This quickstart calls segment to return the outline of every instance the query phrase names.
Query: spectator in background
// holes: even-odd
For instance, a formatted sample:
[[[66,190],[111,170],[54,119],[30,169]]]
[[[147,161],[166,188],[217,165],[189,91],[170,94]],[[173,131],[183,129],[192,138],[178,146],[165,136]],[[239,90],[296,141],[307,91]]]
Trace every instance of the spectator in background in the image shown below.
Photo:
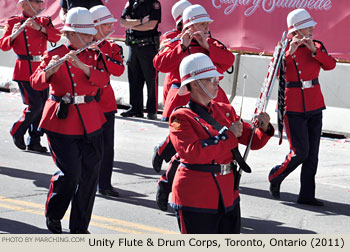
[[[129,0],[126,4],[121,17],[121,26],[126,28],[126,45],[129,46],[129,57],[127,61],[130,99],[131,108],[127,111],[120,114],[124,117],[143,117],[143,92],[144,82],[146,82],[147,88],[147,102],[146,104],[147,118],[153,120],[157,119],[157,102],[158,82],[157,73],[153,65],[153,58],[157,53],[159,46],[159,38],[158,25],[161,21],[161,6],[158,0]]]

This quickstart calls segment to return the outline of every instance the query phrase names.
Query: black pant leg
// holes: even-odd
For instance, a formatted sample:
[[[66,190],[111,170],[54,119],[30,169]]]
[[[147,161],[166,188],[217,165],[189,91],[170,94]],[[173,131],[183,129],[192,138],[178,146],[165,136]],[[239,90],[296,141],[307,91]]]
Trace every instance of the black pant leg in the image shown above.
[[[59,137],[51,134],[47,134],[49,146],[53,159],[60,171],[55,173],[51,180],[50,188],[48,194],[46,205],[46,216],[50,218],[58,220],[62,219],[76,190],[81,174],[82,165],[81,158],[81,153],[79,143],[82,140],[69,137]]]
[[[127,67],[128,73],[129,88],[130,100],[130,104],[132,107],[132,111],[136,113],[143,113],[143,88],[145,80],[144,74],[143,74],[139,59],[140,55],[139,54],[143,52],[139,50],[139,49],[137,45],[133,45],[129,47],[129,57],[127,63],[128,69]]]
[[[157,111],[158,99],[158,81],[157,74],[158,74],[153,65],[153,60],[154,56],[158,53],[154,46],[155,45],[150,45],[152,44],[142,47],[139,48],[139,52],[138,57],[146,83],[147,87],[147,96],[146,111],[149,113],[156,113]]]
[[[40,137],[42,136],[42,132],[38,132],[38,127],[41,117],[44,105],[48,96],[48,88],[42,91],[38,91],[33,89],[28,81],[17,81],[22,98],[23,103],[28,106],[24,109],[20,118],[14,123],[10,132],[12,136],[23,136],[28,129],[29,136],[27,145],[31,144],[40,143]]]
[[[111,178],[113,169],[114,157],[114,152],[115,120],[115,114],[113,113],[105,113],[105,118],[106,116],[107,121],[104,125],[103,133],[104,145],[104,149],[102,162],[99,175],[99,188],[102,189],[107,189],[112,186],[111,185]]]
[[[238,203],[233,209],[233,210],[227,213],[223,212],[215,213],[207,213],[193,212],[180,210],[176,210],[176,215],[178,222],[179,227],[182,234],[240,234],[241,221],[240,206]]]
[[[322,130],[322,112],[311,116],[308,120],[309,146],[309,150],[307,158],[303,163],[301,171],[301,186],[299,194],[299,198],[303,200],[311,200],[315,198],[315,178],[317,170],[320,141]]]
[[[97,188],[99,169],[101,165],[103,149],[103,138],[102,133],[88,140],[84,140],[80,142],[81,156],[82,167],[78,185],[77,189],[74,195],[73,195],[71,211],[69,228],[72,230],[79,230],[83,231],[87,230],[90,222]]]
[[[287,155],[283,163],[277,166],[272,169],[269,175],[269,181],[275,183],[280,183],[292,172],[301,164],[302,164],[307,157],[309,150],[309,141],[307,119],[303,114],[299,115],[285,115],[285,122],[286,132],[290,146],[290,151]]]

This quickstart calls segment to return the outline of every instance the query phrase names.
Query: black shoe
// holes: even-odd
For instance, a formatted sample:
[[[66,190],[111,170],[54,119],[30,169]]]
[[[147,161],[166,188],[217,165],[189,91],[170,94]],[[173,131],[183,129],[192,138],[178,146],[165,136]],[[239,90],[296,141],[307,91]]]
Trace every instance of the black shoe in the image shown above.
[[[159,183],[157,187],[156,200],[156,202],[160,210],[165,211],[167,211],[168,203],[168,201],[169,193],[167,193],[163,185],[163,183]]]
[[[106,196],[117,197],[119,197],[119,193],[116,188],[112,187],[110,187],[106,189],[101,189],[100,187],[99,192],[99,193]]]
[[[62,234],[62,232],[61,221],[59,220],[50,219],[49,217],[46,217],[46,223],[48,230],[54,234]]]
[[[324,203],[322,201],[318,200],[315,197],[314,199],[308,200],[299,199],[298,198],[297,203],[302,204],[310,205],[315,206],[324,206]]]
[[[143,113],[136,113],[132,116],[140,118],[144,118],[144,117]]]
[[[143,113],[133,112],[135,111],[129,110],[131,111],[127,111],[120,114],[122,117],[136,117],[143,118]]]
[[[157,120],[157,114],[155,113],[148,113],[147,116],[148,119],[153,120]]]
[[[39,143],[34,143],[36,144],[31,144],[27,146],[27,150],[30,151],[36,152],[43,153],[47,152],[47,148],[43,146]]]
[[[87,230],[70,230],[70,234],[92,234]]]
[[[22,136],[18,137],[14,137],[13,135],[12,139],[13,137],[13,141],[16,147],[22,150],[26,150],[26,146],[25,144],[24,137]]]
[[[269,190],[271,195],[275,198],[279,199],[280,197],[280,187],[281,183],[274,183],[270,182],[270,186]]]
[[[157,145],[154,149],[154,153],[152,159],[152,165],[154,170],[155,170],[158,174],[161,170],[163,159],[159,156],[158,152],[159,148]]]

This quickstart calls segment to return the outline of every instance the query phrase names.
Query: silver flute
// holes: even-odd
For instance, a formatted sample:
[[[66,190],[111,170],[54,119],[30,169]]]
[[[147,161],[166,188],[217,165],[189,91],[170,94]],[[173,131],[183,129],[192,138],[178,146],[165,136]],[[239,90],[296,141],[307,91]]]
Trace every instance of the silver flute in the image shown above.
[[[110,32],[110,33],[99,40],[97,41],[93,41],[89,43],[85,46],[75,51],[76,55],[77,55],[87,49],[91,46],[95,44],[98,45],[108,38],[114,31]],[[57,62],[50,65],[50,63],[44,70],[45,72],[50,70],[50,69],[54,68],[59,65],[63,63],[67,60],[67,53],[66,55],[59,59]]]
[[[33,20],[44,10],[40,10],[39,12],[38,10],[38,13],[30,18],[29,18],[19,27],[17,31],[11,34],[12,39],[13,38],[16,38],[25,28],[27,24],[27,20]]]

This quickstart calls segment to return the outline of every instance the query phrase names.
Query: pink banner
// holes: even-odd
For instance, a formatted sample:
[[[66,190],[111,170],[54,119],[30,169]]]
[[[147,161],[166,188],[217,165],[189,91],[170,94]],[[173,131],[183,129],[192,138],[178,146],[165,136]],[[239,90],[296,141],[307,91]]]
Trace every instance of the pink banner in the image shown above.
[[[193,4],[199,3],[205,7],[211,17],[214,21],[210,27],[213,37],[220,40],[229,48],[236,51],[245,51],[259,53],[271,53],[284,32],[287,28],[286,19],[287,14],[294,9],[299,8],[306,8],[317,23],[314,34],[314,38],[322,41],[330,54],[339,59],[350,60],[350,37],[349,33],[350,21],[350,0],[201,0],[188,0]],[[159,27],[162,33],[175,28],[175,23],[171,15],[171,7],[178,0],[160,0],[162,7],[162,22]],[[0,6],[1,10],[0,15],[0,25],[4,25],[7,18],[20,13],[16,6],[17,0],[0,0]],[[60,7],[59,0],[46,0],[47,4],[47,8],[43,14],[51,16],[55,25],[62,26],[58,16]],[[127,0],[104,0],[105,3],[117,19],[119,20]],[[114,37],[124,37],[125,30],[116,23]]]

